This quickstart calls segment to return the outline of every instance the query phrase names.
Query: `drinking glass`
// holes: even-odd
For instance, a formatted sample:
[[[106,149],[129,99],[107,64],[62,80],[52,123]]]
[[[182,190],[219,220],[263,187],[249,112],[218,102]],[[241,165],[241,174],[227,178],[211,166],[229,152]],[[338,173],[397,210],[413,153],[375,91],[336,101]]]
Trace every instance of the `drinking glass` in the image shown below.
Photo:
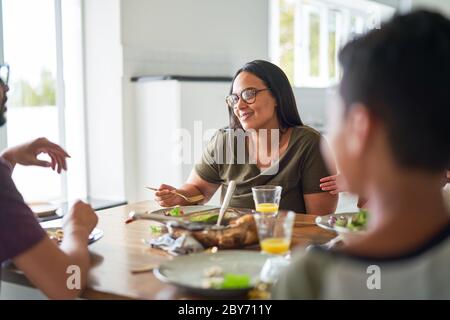
[[[252,188],[253,197],[254,199],[256,212],[262,214],[277,215],[281,196],[282,186],[264,185],[266,186],[257,186]]]
[[[288,256],[290,251],[290,245],[292,236],[292,232],[295,218],[295,213],[291,211],[287,212],[283,211],[275,215],[265,213],[255,212],[254,216],[257,228],[260,246],[262,251],[266,253],[280,255]]]

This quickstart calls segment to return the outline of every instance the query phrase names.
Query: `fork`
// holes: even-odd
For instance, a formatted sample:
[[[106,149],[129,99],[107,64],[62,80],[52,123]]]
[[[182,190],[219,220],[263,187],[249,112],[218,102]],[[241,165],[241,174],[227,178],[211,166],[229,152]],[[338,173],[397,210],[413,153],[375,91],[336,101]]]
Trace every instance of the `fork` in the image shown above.
[[[132,269],[129,271],[133,274],[143,273],[153,271],[153,269],[155,269],[159,266],[156,264],[150,264],[138,268]]]
[[[204,199],[204,197],[202,194],[188,197],[174,190],[169,191],[174,194],[179,196],[188,202],[193,203],[200,201]],[[158,191],[158,189],[146,186],[145,188],[154,191]]]

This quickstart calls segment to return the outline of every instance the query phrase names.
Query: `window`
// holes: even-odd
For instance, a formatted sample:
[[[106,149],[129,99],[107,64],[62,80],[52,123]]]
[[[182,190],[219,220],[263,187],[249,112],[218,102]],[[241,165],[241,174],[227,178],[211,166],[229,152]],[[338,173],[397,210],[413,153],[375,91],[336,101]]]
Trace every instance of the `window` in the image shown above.
[[[337,57],[340,48],[348,41],[356,36],[380,25],[380,21],[393,15],[394,8],[379,4],[371,1],[361,0],[271,0],[271,59],[283,69],[294,86],[303,87],[327,87],[336,83],[341,75]]]
[[[43,136],[65,147],[75,160],[70,160],[68,174],[59,175],[47,168],[18,166],[14,171],[13,179],[26,200],[32,201],[66,200],[72,197],[86,197],[84,130],[79,125],[83,117],[82,103],[83,99],[82,84],[81,35],[81,12],[79,0],[41,0],[2,0],[1,5],[2,13],[1,20],[2,24],[4,61],[10,65],[10,91],[8,95],[8,103],[6,139],[7,145],[11,146]],[[65,103],[65,85],[70,86],[71,90],[68,94],[69,104]],[[77,169],[70,174],[70,168]],[[66,41],[62,43],[63,34]],[[73,104],[78,104],[75,110]]]
[[[10,90],[8,94],[7,131],[7,145],[15,145],[38,137],[44,136],[53,141],[60,143],[58,128],[58,110],[56,104],[56,38],[54,0],[35,1],[31,0],[3,0],[3,21],[4,55],[5,62],[11,65]],[[13,178],[24,196],[30,200],[47,199],[61,198],[61,184],[60,177],[49,170],[43,168],[18,166],[14,171]],[[38,187],[38,183],[45,184],[45,188]]]

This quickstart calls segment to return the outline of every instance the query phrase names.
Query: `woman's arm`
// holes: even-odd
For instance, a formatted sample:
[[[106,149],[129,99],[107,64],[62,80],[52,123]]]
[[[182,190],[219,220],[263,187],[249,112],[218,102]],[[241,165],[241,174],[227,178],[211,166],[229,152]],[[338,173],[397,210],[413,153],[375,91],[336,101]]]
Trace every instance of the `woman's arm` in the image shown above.
[[[168,207],[178,205],[192,205],[192,203],[188,202],[182,198],[172,193],[171,191],[174,190],[186,196],[190,196],[203,195],[204,199],[197,203],[204,203],[208,202],[220,186],[220,184],[216,184],[210,183],[204,180],[197,174],[195,170],[192,170],[185,184],[178,189],[175,188],[169,185],[162,184],[159,189],[155,194],[155,199],[160,205],[164,207]]]
[[[305,202],[306,210],[308,214],[319,215],[325,215],[330,214],[335,212],[337,205],[338,199],[338,195],[334,195],[327,192],[317,193],[305,194],[303,195]]]
[[[203,179],[197,174],[195,170],[192,170],[185,185],[190,186],[197,189],[205,198],[202,202],[204,203],[208,202],[215,193],[220,186],[220,184],[209,183]]]

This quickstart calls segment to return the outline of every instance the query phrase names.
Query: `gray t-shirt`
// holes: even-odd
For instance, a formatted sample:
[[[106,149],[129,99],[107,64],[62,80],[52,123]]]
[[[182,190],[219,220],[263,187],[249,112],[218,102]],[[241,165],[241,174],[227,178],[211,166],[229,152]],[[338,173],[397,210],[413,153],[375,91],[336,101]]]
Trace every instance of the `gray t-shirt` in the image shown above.
[[[10,164],[0,157],[0,264],[5,261],[13,258],[19,255],[29,249],[43,239],[45,232],[41,227],[30,209],[25,203],[22,196],[16,188],[14,183],[11,177],[12,171]]]
[[[299,252],[292,262],[286,273],[280,278],[273,290],[272,295],[273,299],[450,299],[450,224],[443,231],[422,247],[404,256],[395,258],[377,259],[351,256],[338,252],[328,251],[316,247],[308,251]]]

